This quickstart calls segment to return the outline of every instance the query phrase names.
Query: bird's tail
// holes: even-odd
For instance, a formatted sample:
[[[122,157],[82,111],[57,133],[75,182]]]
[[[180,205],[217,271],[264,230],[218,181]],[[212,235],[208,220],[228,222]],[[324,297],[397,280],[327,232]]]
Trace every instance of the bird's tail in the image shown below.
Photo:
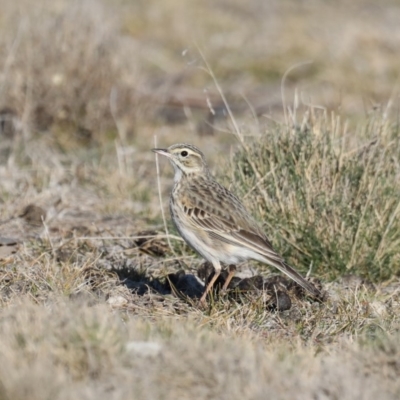
[[[308,281],[294,269],[283,261],[281,262],[269,259],[268,262],[269,264],[274,266],[309,292],[318,299],[322,299],[322,295],[321,291],[316,288],[312,283]]]

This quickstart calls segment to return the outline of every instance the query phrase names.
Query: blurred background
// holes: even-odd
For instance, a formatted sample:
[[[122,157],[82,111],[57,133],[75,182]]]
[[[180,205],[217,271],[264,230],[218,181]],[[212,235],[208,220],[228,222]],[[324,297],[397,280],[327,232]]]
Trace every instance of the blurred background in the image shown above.
[[[171,0],[164,2],[137,0],[85,0],[81,1],[59,0],[17,1],[1,0],[0,31],[0,131],[4,140],[11,140],[17,130],[26,138],[47,133],[46,138],[64,149],[90,145],[116,138],[133,141],[140,147],[149,147],[149,141],[141,140],[158,134],[161,141],[170,144],[176,140],[196,141],[198,137],[217,135],[223,141],[230,141],[226,129],[226,109],[215,84],[217,80],[235,116],[245,131],[261,124],[281,123],[283,115],[283,103],[300,113],[302,107],[322,113],[333,111],[352,122],[378,110],[397,113],[400,34],[400,2],[393,0],[318,1],[238,0]]]

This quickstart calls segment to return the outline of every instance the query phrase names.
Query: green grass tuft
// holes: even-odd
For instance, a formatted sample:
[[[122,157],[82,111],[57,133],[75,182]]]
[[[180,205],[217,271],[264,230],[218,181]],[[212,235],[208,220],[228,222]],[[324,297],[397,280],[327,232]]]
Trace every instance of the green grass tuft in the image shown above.
[[[242,193],[252,192],[246,199],[265,225],[274,244],[290,263],[306,271],[311,266],[315,276],[333,279],[350,272],[378,282],[399,273],[400,214],[400,203],[398,195],[400,188],[398,155],[400,151],[400,142],[397,130],[384,126],[377,130],[376,124],[368,124],[357,143],[359,147],[354,149],[351,135],[345,135],[344,130],[332,129],[332,125],[321,120],[318,125],[299,129],[287,130],[279,128],[268,131],[259,139],[237,154],[234,160],[236,181]]]

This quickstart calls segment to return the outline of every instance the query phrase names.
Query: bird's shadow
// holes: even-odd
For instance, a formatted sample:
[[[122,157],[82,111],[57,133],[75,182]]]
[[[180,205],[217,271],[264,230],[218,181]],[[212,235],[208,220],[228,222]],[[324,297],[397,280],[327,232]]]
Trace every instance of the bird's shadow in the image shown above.
[[[198,277],[190,273],[186,273],[183,269],[179,270],[175,273],[171,273],[161,278],[149,277],[145,271],[136,270],[131,268],[120,268],[114,270],[123,285],[127,287],[132,293],[142,296],[150,293],[157,294],[164,296],[172,294],[178,297],[198,300],[204,292],[206,284],[210,281],[214,274],[212,266],[208,263],[203,263],[199,268],[197,272]],[[230,299],[241,302],[250,301],[249,298],[262,295],[266,295],[265,307],[269,310],[276,310],[283,311],[291,308],[293,298],[303,299],[305,296],[304,290],[294,282],[283,276],[274,275],[268,278],[264,278],[260,275],[256,275],[252,277],[242,279],[237,277],[233,277],[228,287],[228,295]],[[222,287],[228,275],[228,271],[223,269],[214,286],[214,294],[218,294]]]
[[[121,283],[129,289],[133,293],[141,296],[150,293],[156,293],[161,295],[178,294],[193,299],[199,299],[204,290],[204,286],[194,274],[187,273],[183,270],[180,270],[175,273],[171,273],[162,278],[150,277],[144,272],[135,270],[128,268],[120,268],[114,270],[118,277]]]

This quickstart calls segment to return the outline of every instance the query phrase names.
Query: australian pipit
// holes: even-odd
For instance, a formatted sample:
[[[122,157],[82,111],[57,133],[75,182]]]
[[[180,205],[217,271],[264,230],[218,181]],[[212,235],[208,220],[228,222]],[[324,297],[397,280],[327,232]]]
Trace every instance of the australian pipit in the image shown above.
[[[285,262],[283,258],[274,250],[269,240],[259,225],[236,196],[216,181],[211,174],[205,160],[203,153],[193,145],[185,144],[175,144],[166,149],[153,149],[153,151],[168,158],[173,166],[175,171],[174,184],[170,199],[170,212],[173,220],[180,234],[187,243],[205,259],[213,264],[215,273],[199,301],[204,302],[208,293],[212,288],[221,271],[221,263],[234,265],[249,259],[253,259],[276,267],[316,297],[321,298],[321,292]],[[223,288],[227,288],[234,272],[232,268]]]

